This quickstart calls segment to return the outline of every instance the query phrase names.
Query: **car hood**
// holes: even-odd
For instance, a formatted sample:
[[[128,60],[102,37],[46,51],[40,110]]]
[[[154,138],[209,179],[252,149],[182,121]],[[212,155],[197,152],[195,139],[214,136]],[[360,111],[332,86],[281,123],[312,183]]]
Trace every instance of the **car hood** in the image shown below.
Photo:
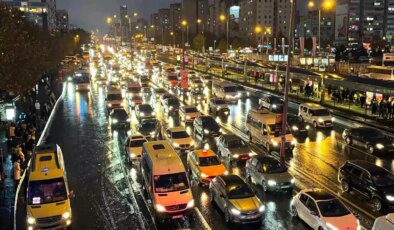
[[[188,116],[192,118],[196,118],[202,115],[201,114],[200,112],[196,112],[194,113],[186,113],[186,116]]]
[[[374,144],[378,144],[378,143],[382,144],[386,146],[389,145],[393,145],[394,140],[392,140],[386,137],[374,137],[376,138],[371,138],[370,141]]]
[[[174,191],[176,192],[158,193],[154,193],[155,203],[158,204],[165,206],[170,206],[175,205],[186,204],[193,199],[192,194],[190,189],[186,189],[188,190]]]
[[[129,148],[130,154],[132,154],[141,155],[142,153],[142,147],[131,147]]]
[[[265,174],[267,175],[265,177],[269,180],[275,180],[273,181],[281,183],[286,182],[292,182],[290,181],[294,178],[287,172],[282,172],[284,173],[279,173]]]
[[[224,174],[226,170],[225,166],[221,164],[220,165],[210,166],[199,166],[199,168],[200,172],[206,174],[208,176],[219,176]]]
[[[187,144],[192,144],[190,143],[194,140],[190,137],[186,137],[188,138],[184,138],[172,139],[172,142],[180,145]]]
[[[249,147],[241,147],[239,148],[229,148],[229,149],[231,153],[231,154],[235,155],[233,154],[245,155],[243,154],[248,154],[252,151],[251,150]]]
[[[254,197],[239,199],[229,199],[229,201],[237,210],[242,211],[250,211],[258,209],[260,206],[260,202],[254,195]]]
[[[29,215],[35,218],[41,218],[48,217],[48,215],[53,216],[61,215],[67,211],[71,211],[70,204],[69,200],[65,200],[63,201],[46,204],[38,205],[28,205],[27,211]],[[32,208],[34,207],[40,207],[38,208]]]
[[[347,214],[349,215],[338,217],[323,217],[324,222],[325,221],[326,225],[327,223],[334,226],[338,229],[343,229],[356,230],[357,228],[358,223],[357,222],[357,218],[352,214]]]

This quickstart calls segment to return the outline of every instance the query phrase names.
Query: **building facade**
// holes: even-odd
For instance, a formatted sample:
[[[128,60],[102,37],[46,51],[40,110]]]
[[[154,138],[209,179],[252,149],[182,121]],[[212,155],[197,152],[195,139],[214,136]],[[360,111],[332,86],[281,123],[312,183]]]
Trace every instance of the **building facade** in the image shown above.
[[[130,40],[130,19],[128,15],[128,12],[127,5],[121,5],[120,8],[120,32],[119,36],[121,37],[121,41],[125,42],[129,42]]]
[[[179,3],[173,3],[175,4],[170,4],[170,18],[169,16],[170,22],[170,28],[174,33],[181,30],[182,13],[181,8],[181,4]]]
[[[69,29],[69,16],[67,11],[65,10],[57,10],[56,13],[56,27],[58,31],[63,33],[67,33]]]
[[[182,0],[181,4],[182,16],[182,20],[186,20],[188,24],[190,34],[194,34],[201,33],[204,23],[204,29],[208,27],[209,13],[209,0]],[[201,20],[201,24],[197,23],[198,18],[199,19]]]

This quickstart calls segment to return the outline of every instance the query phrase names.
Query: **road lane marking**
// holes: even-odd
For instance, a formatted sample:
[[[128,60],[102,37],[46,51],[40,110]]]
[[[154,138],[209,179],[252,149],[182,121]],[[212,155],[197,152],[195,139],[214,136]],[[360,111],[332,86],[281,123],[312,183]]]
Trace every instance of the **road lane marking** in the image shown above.
[[[208,223],[205,219],[200,211],[196,206],[194,209],[196,211],[197,215],[198,216],[200,220],[203,225],[204,229],[209,230],[211,230],[211,228]]]

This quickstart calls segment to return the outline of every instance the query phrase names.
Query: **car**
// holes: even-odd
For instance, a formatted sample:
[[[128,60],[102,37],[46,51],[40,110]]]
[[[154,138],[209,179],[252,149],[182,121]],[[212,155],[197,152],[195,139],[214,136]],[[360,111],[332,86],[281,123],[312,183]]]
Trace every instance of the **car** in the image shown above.
[[[116,108],[111,111],[109,115],[109,119],[111,127],[112,128],[124,128],[129,129],[130,127],[130,119],[125,109],[121,108]]]
[[[204,94],[204,89],[202,88],[194,88],[190,90],[189,94],[192,100],[196,103],[199,101],[204,101],[206,102],[207,97],[205,93]]]
[[[249,159],[251,157],[256,155],[256,153],[252,151],[249,145],[245,143],[242,139],[235,135],[231,134],[221,134],[223,135],[219,136],[217,140],[218,156],[222,158],[226,158],[231,161],[245,161]]]
[[[195,137],[198,133],[204,140],[204,138],[209,136],[216,137],[220,135],[221,134],[221,130],[218,124],[212,116],[203,115],[195,119],[193,123],[194,133]]]
[[[114,91],[113,93],[109,94],[108,93],[106,98],[107,104],[107,110],[110,111],[112,109],[118,108],[122,108],[123,106],[123,99],[122,95],[120,91]]]
[[[166,90],[162,88],[156,88],[158,89],[154,89],[154,94],[155,92],[156,97],[158,97],[166,93]]]
[[[168,98],[164,100],[163,105],[165,111],[169,114],[177,113],[178,112],[180,107],[180,103],[178,99],[176,98]]]
[[[181,106],[179,110],[179,113],[180,117],[185,123],[192,122],[201,115],[201,114],[195,106]]]
[[[290,127],[290,131],[293,136],[305,137],[308,136],[308,132],[310,128],[310,125],[306,123],[298,116],[292,114],[288,114],[287,119],[288,126]]]
[[[390,230],[394,229],[394,213],[390,213],[384,216],[379,217],[375,219],[374,224],[372,228],[372,230]]]
[[[268,109],[269,111],[281,113],[283,109],[283,99],[276,96],[270,95],[266,95],[259,99],[259,105],[264,108]]]
[[[141,85],[137,82],[131,81],[127,83],[127,94],[130,96],[136,95],[140,95],[141,93]]]
[[[106,93],[109,94],[118,93],[116,92],[120,91],[120,87],[119,83],[112,81],[108,81],[107,84],[106,89]]]
[[[362,229],[361,228],[359,221],[349,209],[335,196],[321,189],[313,189],[304,189],[294,196],[290,205],[290,212],[293,217],[298,217],[313,229],[320,230],[345,229],[356,230]]]
[[[154,118],[156,114],[155,113],[153,109],[150,104],[140,104],[135,107],[135,113],[137,120],[139,120],[143,118]]]
[[[316,128],[332,128],[333,126],[333,122],[335,119],[331,114],[328,109],[325,108],[320,105],[312,103],[304,103],[299,105],[299,109],[298,114],[304,121],[311,124]]]
[[[209,106],[209,112],[215,115],[223,114],[224,115],[229,115],[230,113],[230,109],[228,104],[226,100],[218,98],[215,98],[211,99],[208,106]]]
[[[239,97],[242,98],[248,98],[250,96],[250,92],[247,91],[244,86],[241,85],[237,85],[237,89]]]
[[[368,153],[372,154],[381,153],[394,153],[394,140],[386,135],[382,132],[376,129],[367,127],[358,127],[354,128],[350,128],[343,131],[342,136],[346,143],[349,145],[361,148],[361,149],[365,149]]]
[[[193,139],[187,132],[185,128],[179,126],[177,127],[167,128],[165,135],[166,137],[174,148],[174,149],[183,151],[193,149],[195,144]]]
[[[161,95],[160,100],[161,104],[164,105],[166,99],[170,98],[174,98],[174,95],[173,95],[169,93],[165,93]]]
[[[148,118],[146,119],[141,119],[139,125],[138,123],[137,129],[138,133],[142,134],[147,140],[157,140],[161,138],[162,137],[161,130],[161,124],[159,120],[155,118]]]
[[[190,81],[190,87],[193,88],[203,88],[204,84],[203,83],[200,79],[200,78],[193,77],[195,78],[191,78]]]
[[[383,168],[369,162],[361,160],[355,160],[351,161],[347,161],[339,168],[338,173],[338,181],[340,182],[341,188],[343,192],[349,192],[353,190],[359,193],[364,196],[371,201],[374,211],[379,212],[388,209],[394,208],[394,176],[390,172]]]
[[[265,192],[276,191],[286,191],[291,193],[294,187],[295,180],[290,174],[285,166],[278,160],[271,156],[254,156],[249,159],[246,163],[245,169],[246,173],[246,178],[251,182],[253,182],[261,186]]]
[[[212,203],[217,204],[215,205],[224,215],[225,221],[228,223],[232,222],[235,223],[261,223],[266,207],[261,201],[255,194],[251,187],[246,183],[240,177],[236,175],[222,175],[214,178],[209,186],[210,198]]]
[[[210,86],[212,85],[212,81],[213,77],[210,75],[204,75],[200,77],[204,84],[204,86]]]
[[[143,99],[142,97],[138,95],[133,95],[135,96],[131,96],[129,100],[129,104],[131,108],[135,108],[135,106],[140,105],[143,103]]]
[[[208,149],[200,149],[198,150],[190,151],[187,156],[187,164],[189,169],[189,173],[190,177],[196,181],[200,185],[208,185],[216,176],[225,175],[229,174],[225,167],[221,161],[213,151]]]
[[[143,143],[147,142],[146,138],[143,135],[137,134],[133,135],[131,135],[126,139],[125,144],[125,151],[128,157],[128,161],[131,163],[136,160],[140,160],[142,153],[142,149]]]

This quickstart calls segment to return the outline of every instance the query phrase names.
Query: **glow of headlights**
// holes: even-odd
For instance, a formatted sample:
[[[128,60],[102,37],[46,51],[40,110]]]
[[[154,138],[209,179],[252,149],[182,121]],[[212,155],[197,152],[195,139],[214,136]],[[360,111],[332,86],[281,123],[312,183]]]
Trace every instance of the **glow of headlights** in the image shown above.
[[[179,147],[179,144],[177,143],[173,143],[174,147]]]
[[[278,146],[278,142],[274,140],[272,142],[273,146],[277,147]]]
[[[295,183],[295,179],[293,178],[289,181],[293,184]]]
[[[110,103],[106,104],[110,107],[113,105]]]
[[[203,178],[207,178],[209,176],[207,175],[203,173],[202,173],[199,175]]]
[[[339,229],[332,224],[327,222],[326,225],[329,230],[337,230]]]
[[[335,121],[335,117],[333,117],[332,116],[331,121]]]
[[[163,206],[159,204],[156,204],[156,210],[159,212],[165,212],[166,210],[167,209]]]
[[[117,122],[118,124],[118,120],[116,119],[112,119],[112,123],[116,124]]]
[[[386,195],[386,199],[389,201],[394,201],[394,196],[390,195]]]
[[[155,116],[155,112],[152,112],[152,115]]]
[[[136,154],[132,153],[130,154],[130,158],[136,158]]]
[[[32,225],[36,223],[36,219],[32,217],[28,217],[27,220],[28,224]]]
[[[318,121],[319,123],[323,123],[325,121],[321,118],[319,118]]]
[[[142,112],[141,111],[140,116],[145,116],[145,114],[146,113]]]
[[[204,128],[204,133],[207,134],[209,134],[209,130],[205,130]]]
[[[241,214],[242,213],[238,210],[234,208],[231,208],[231,210],[232,214],[237,215],[237,216]]]
[[[295,145],[296,144],[296,140],[294,138],[291,142],[291,145]]]
[[[129,118],[125,121],[130,122],[130,118]]]
[[[297,131],[300,129],[296,126],[292,126],[292,130]]]
[[[311,128],[309,127],[311,126],[307,125],[305,126],[306,130],[309,130]]]
[[[71,216],[70,212],[66,212],[62,214],[62,218],[67,219],[69,219]]]
[[[238,154],[234,154],[233,157],[235,158],[239,158],[239,155]]]
[[[275,105],[272,105],[272,108],[275,109],[277,108],[277,105],[273,104]]]
[[[259,212],[261,212],[261,213],[265,211],[265,205],[261,205],[259,208]]]
[[[191,208],[194,207],[195,201],[194,203],[194,199],[190,200],[187,204],[187,208]]]
[[[361,228],[362,230],[361,225],[358,219],[357,220],[357,230],[361,230]]]
[[[226,170],[224,173],[224,175],[228,175],[230,173]]]
[[[268,180],[268,185],[271,186],[276,186],[277,182],[276,184],[276,181],[272,180]]]
[[[380,143],[376,144],[376,147],[379,149],[383,149],[384,147],[384,145]]]
[[[250,157],[258,155],[254,152],[250,152],[249,155]]]
[[[192,118],[188,115],[185,117],[188,119]]]
[[[157,132],[153,131],[149,133],[151,134],[149,135],[153,135]]]

